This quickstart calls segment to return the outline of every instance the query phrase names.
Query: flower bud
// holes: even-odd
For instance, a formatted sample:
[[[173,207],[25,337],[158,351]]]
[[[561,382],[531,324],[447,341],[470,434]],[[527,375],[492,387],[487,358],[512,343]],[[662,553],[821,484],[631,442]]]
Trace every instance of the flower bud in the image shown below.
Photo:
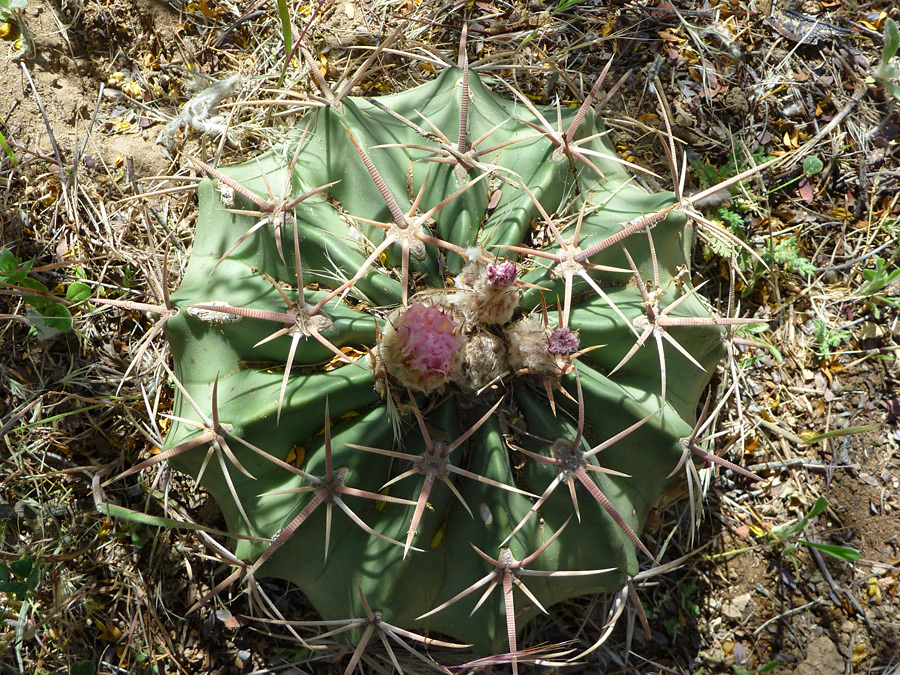
[[[463,337],[456,322],[439,307],[426,305],[416,301],[407,308],[401,308],[389,320],[383,333],[379,349],[385,369],[402,384],[426,393],[442,388],[446,382],[456,376],[462,357]]]

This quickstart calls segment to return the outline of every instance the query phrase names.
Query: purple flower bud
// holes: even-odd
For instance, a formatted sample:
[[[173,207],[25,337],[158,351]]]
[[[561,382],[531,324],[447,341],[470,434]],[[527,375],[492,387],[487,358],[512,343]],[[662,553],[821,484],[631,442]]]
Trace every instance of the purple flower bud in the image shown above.
[[[515,263],[510,261],[505,261],[498,264],[488,264],[486,272],[487,283],[496,286],[510,286],[515,282],[517,274],[517,267]]]
[[[553,354],[569,354],[578,350],[580,342],[578,335],[571,331],[567,327],[555,329],[548,338],[548,351]]]

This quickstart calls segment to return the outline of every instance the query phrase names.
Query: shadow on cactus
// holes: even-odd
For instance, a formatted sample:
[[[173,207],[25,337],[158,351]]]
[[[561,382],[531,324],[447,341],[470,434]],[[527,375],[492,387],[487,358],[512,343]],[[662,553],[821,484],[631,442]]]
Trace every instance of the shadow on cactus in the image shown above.
[[[328,105],[312,110],[282,143],[251,162],[219,169],[194,161],[213,178],[199,187],[200,215],[191,260],[165,326],[177,374],[175,420],[161,457],[199,480],[217,501],[236,540],[233,554],[247,565],[229,579],[275,576],[297,583],[323,617],[315,626],[354,626],[366,642],[378,621],[380,635],[438,634],[472,646],[480,655],[509,651],[518,662],[517,632],[540,611],[575,595],[618,591],[652,554],[639,538],[644,521],[691,442],[698,400],[723,352],[724,326],[740,320],[713,318],[693,290],[686,269],[685,213],[700,196],[677,200],[671,193],[651,194],[640,188],[612,150],[591,107],[603,77],[580,110],[539,109],[518,93],[512,99],[491,90],[463,66],[445,69],[435,80],[404,93],[372,100],[327,94]]]

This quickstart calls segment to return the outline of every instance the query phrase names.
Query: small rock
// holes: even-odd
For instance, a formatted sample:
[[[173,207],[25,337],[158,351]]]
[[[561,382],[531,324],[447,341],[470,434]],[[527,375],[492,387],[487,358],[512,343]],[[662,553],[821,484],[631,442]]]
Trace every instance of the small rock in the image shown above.
[[[860,473],[859,476],[860,480],[873,487],[879,487],[879,484],[875,477],[870,474],[866,473]]]
[[[739,621],[743,619],[746,611],[751,601],[751,596],[748,592],[725,602],[722,607],[722,613],[729,619],[735,621]]]
[[[727,670],[729,664],[733,662],[733,658],[727,656],[721,647],[713,646],[697,654],[699,659],[706,667],[713,669],[713,671],[723,671]]]
[[[795,669],[794,675],[843,675],[845,668],[844,660],[831,640],[826,636],[822,635],[811,642],[808,647],[806,657]]]
[[[885,577],[877,580],[877,584],[882,593],[886,593],[895,586],[897,582],[896,578],[892,577]]]

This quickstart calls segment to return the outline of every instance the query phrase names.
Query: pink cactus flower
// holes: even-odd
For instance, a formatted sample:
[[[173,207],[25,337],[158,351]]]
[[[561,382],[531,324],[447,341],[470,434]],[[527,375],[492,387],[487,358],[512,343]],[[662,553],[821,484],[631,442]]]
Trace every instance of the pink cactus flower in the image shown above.
[[[463,336],[459,334],[456,322],[440,308],[419,303],[413,303],[390,322],[382,339],[381,353],[388,371],[405,385],[428,393],[444,385],[457,372],[462,356]]]
[[[510,286],[515,282],[517,275],[517,267],[515,263],[510,261],[505,261],[498,264],[488,264],[486,274],[486,279],[488,284],[494,286]]]

